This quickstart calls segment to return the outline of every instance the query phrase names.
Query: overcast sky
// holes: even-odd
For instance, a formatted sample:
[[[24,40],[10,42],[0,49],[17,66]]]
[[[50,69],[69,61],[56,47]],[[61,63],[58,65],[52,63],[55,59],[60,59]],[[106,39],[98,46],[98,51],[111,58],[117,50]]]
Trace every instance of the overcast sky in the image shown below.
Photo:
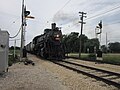
[[[42,34],[44,29],[47,28],[51,28],[51,23],[53,22],[57,23],[57,26],[63,28],[61,29],[63,33],[64,34],[68,34],[71,32],[80,32],[80,24],[78,23],[79,19],[79,13],[77,12],[82,12],[82,11],[86,13],[87,18],[83,18],[86,23],[84,26],[84,28],[83,33],[90,38],[94,38],[95,36],[95,28],[101,19],[103,23],[102,37],[102,41],[101,39],[102,44],[105,44],[106,32],[108,35],[108,41],[111,42],[120,42],[120,0],[25,0],[25,3],[27,7],[27,10],[30,10],[32,16],[36,17],[35,18],[34,20],[29,19],[27,20],[26,35],[26,44],[30,42],[36,35],[38,35]],[[21,14],[22,0],[0,0],[0,27],[2,30],[6,30],[9,32],[10,36],[14,36],[18,31],[20,27],[21,23]],[[15,44],[13,41],[10,41],[10,46]],[[15,38],[15,39],[20,39],[20,34]],[[20,41],[18,40],[17,43],[18,46],[20,46]],[[14,40],[13,39],[9,39],[12,40]]]

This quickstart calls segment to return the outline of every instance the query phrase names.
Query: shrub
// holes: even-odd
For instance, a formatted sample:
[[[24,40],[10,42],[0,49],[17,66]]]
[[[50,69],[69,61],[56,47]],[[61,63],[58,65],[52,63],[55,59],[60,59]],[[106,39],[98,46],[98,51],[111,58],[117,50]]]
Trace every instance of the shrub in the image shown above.
[[[96,60],[96,54],[92,53],[88,55],[88,59],[92,60]]]
[[[96,54],[92,53],[87,56],[89,57],[96,57]]]
[[[19,60],[18,61],[18,57],[19,56],[15,55],[15,59],[13,53],[12,55],[9,55],[8,66],[12,66],[12,64],[18,62]]]

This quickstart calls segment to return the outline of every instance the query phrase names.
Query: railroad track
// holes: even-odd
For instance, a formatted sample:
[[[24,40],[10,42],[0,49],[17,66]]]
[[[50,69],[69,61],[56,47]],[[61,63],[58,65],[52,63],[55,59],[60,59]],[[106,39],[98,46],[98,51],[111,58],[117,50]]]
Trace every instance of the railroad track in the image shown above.
[[[78,59],[81,60],[93,62],[100,63],[105,63],[107,64],[118,65],[119,67],[120,63],[114,63],[101,60],[96,60],[84,59],[80,59],[77,57],[70,56],[66,56],[66,58]]]
[[[105,70],[92,67],[83,65],[81,64],[74,63],[69,61],[63,61],[65,60],[61,61],[51,61],[56,64],[57,64],[66,68],[77,72],[77,73],[81,73],[88,76],[96,79],[104,82],[110,85],[112,85],[118,88],[120,88],[120,73],[113,72]]]

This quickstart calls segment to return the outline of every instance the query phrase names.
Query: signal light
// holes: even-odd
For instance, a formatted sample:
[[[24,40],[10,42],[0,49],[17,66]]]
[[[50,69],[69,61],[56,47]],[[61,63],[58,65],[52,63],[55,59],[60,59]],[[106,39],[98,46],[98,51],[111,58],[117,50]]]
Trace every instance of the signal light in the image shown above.
[[[30,14],[30,11],[24,11],[25,18],[26,17]]]
[[[101,20],[99,24],[98,24],[101,30],[102,28],[102,22]]]
[[[26,5],[24,8],[24,16],[27,17],[30,13],[30,11],[26,11]]]

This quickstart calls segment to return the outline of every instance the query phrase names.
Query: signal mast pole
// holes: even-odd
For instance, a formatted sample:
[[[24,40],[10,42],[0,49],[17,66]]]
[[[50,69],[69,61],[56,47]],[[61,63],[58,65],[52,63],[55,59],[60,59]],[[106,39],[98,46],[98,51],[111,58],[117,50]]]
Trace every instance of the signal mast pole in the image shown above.
[[[80,12],[78,13],[82,15],[78,15],[81,16],[80,19],[81,21],[78,22],[81,23],[81,33],[79,39],[80,37],[80,41],[79,54],[79,58],[81,58],[81,52],[82,50],[81,51],[82,47],[81,44],[82,46],[82,38],[81,40],[82,36],[83,27],[84,26],[82,25],[87,23],[83,22],[83,17],[87,18],[85,17],[87,16],[83,16],[87,14],[88,13]]]
[[[26,6],[24,4],[24,0],[22,2],[22,21],[21,30],[22,28],[21,33],[21,43],[20,56],[20,61],[22,61],[23,53],[23,49],[25,45],[25,30],[27,25],[26,22],[26,18],[34,19],[36,17],[30,16],[29,17],[30,11],[28,11],[26,10]]]
[[[22,61],[23,53],[23,49],[24,45],[23,47],[24,37],[23,33],[24,29],[24,0],[22,2],[22,19],[21,32],[21,42],[20,55],[20,61]]]
[[[102,27],[102,20],[100,20],[100,21],[96,27],[95,30],[96,37],[97,39],[98,35],[100,35],[99,38],[100,46],[99,44],[99,49],[101,49],[101,39]]]

